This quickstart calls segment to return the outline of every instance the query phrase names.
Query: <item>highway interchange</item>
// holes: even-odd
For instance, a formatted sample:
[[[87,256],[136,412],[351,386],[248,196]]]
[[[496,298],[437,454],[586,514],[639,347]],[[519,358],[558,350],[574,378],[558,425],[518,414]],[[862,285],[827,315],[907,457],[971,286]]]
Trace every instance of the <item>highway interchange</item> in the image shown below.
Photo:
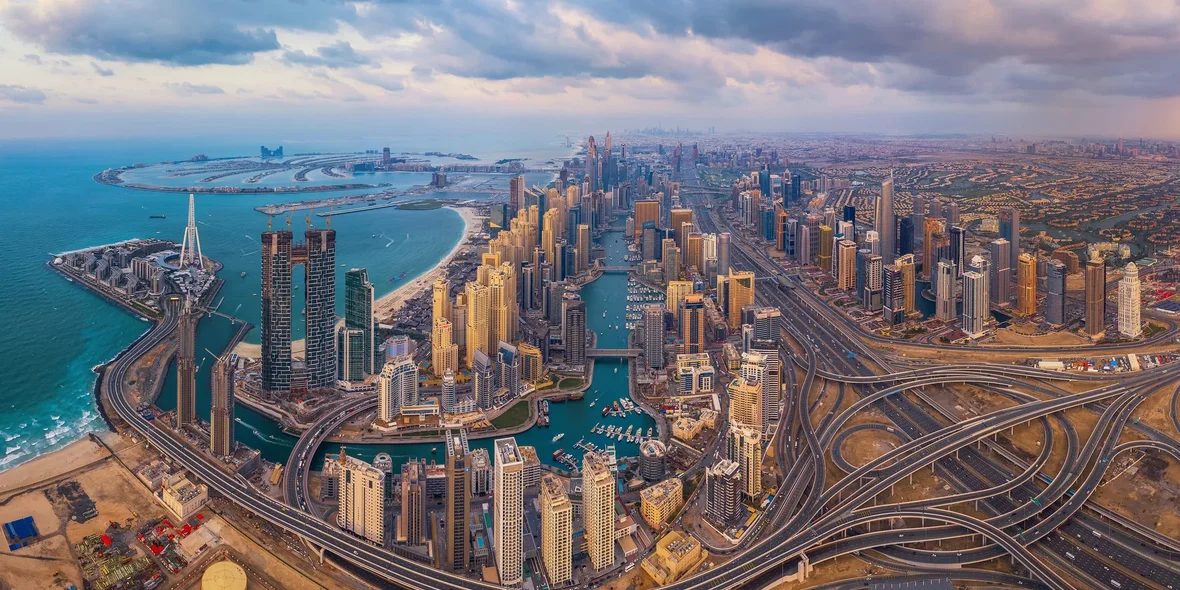
[[[1111,461],[1121,453],[1148,447],[1180,459],[1178,442],[1128,419],[1147,394],[1179,377],[1180,367],[1164,365],[1076,395],[1054,385],[1053,380],[1111,380],[1017,366],[980,363],[896,367],[862,344],[850,323],[802,288],[784,290],[759,282],[758,302],[782,309],[786,334],[803,352],[788,355],[806,374],[787,399],[781,423],[771,440],[784,479],[766,514],[725,562],[668,587],[679,589],[766,587],[795,571],[803,554],[813,563],[851,553],[886,568],[907,570],[909,576],[943,576],[957,580],[1045,588],[1073,588],[1061,571],[1089,586],[1117,588],[1180,588],[1180,548],[1107,511],[1095,513],[1086,503],[1102,480]],[[220,494],[256,515],[399,587],[436,589],[497,587],[433,569],[414,554],[379,548],[312,516],[303,490],[310,458],[323,439],[349,418],[372,407],[359,403],[332,410],[312,427],[292,452],[293,475],[284,482],[288,506],[257,491],[242,478],[228,474],[212,458],[152,424],[127,402],[124,377],[136,361],[174,333],[180,311],[178,299],[165,295],[164,319],[117,357],[104,372],[103,389],[119,416],[154,446]],[[1018,405],[947,425],[900,392],[953,383],[971,384],[1011,397]],[[839,444],[855,411],[873,406],[890,419],[899,446],[858,468],[839,458]],[[1036,420],[1046,432],[1041,455],[1028,464],[997,461],[993,436]],[[949,496],[897,504],[889,499],[893,486],[928,467],[956,488]],[[732,266],[755,271],[758,276],[779,276],[782,271],[755,248],[735,239]],[[818,400],[807,395],[821,379],[837,384],[840,398],[852,392],[860,398],[847,410],[839,401],[817,417]],[[1076,407],[1097,413],[1097,423],[1084,445],[1062,413]],[[1066,457],[1057,474],[1042,473],[1054,443],[1048,420],[1054,420],[1065,437]],[[969,549],[941,550],[916,549],[917,544],[967,536],[988,539],[986,544]],[[1006,554],[1020,567],[1015,575],[971,567]],[[715,217],[698,207],[698,221],[704,231],[718,231]],[[969,502],[989,516],[980,519],[950,509]],[[1133,427],[1147,439],[1119,444],[1120,434]],[[827,457],[846,473],[837,481],[828,481]]]

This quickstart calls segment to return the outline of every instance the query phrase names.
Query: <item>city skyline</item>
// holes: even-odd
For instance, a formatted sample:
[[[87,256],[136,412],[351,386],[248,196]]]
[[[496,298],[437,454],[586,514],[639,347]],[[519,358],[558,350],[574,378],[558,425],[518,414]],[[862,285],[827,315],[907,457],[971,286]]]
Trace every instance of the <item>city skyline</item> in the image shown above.
[[[916,0],[886,6],[860,1],[832,5],[812,0],[786,1],[757,7],[741,1],[688,1],[671,7],[573,1],[494,4],[480,1],[378,3],[274,0],[244,4],[235,1],[150,3],[143,0],[13,1],[0,8],[0,62],[8,75],[0,88],[0,121],[7,137],[66,137],[108,133],[152,134],[136,125],[147,124],[161,134],[279,131],[298,120],[305,134],[329,129],[314,117],[332,114],[332,129],[365,132],[411,128],[422,133],[453,118],[459,125],[503,125],[525,114],[538,124],[691,127],[738,131],[913,133],[1017,133],[1028,136],[1094,134],[1180,138],[1180,87],[1167,58],[1180,44],[1177,6],[1093,0],[1083,3],[1049,2],[1033,7],[989,0],[959,5]],[[399,116],[375,123],[359,112],[395,106]],[[170,116],[179,107],[187,112],[183,123]]]

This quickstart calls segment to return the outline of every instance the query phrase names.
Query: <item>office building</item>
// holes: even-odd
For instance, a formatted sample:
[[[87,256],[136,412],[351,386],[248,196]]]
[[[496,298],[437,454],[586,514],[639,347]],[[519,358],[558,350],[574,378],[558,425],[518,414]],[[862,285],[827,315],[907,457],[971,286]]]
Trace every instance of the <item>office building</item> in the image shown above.
[[[1066,280],[1066,265],[1057,259],[1049,259],[1046,266],[1046,294],[1044,315],[1047,322],[1057,325],[1065,324]]]
[[[599,571],[612,565],[614,561],[615,513],[614,508],[616,484],[616,479],[610,468],[609,459],[605,453],[589,452],[583,455],[582,479],[583,483],[583,514],[586,548],[592,567]]]
[[[960,227],[951,227],[950,231],[947,232],[947,236],[950,240],[950,255],[946,257],[955,265],[956,278],[963,276],[963,271],[967,270],[967,230]]]
[[[234,430],[235,383],[234,379],[237,356],[227,353],[216,360],[212,370],[210,423],[210,450],[215,456],[224,457],[231,455],[235,447]]]
[[[1012,207],[1001,207],[998,213],[999,231],[1000,237],[1006,239],[1010,244],[1009,249],[1010,261],[1009,268],[1015,268],[1018,263],[1018,257],[1021,251],[1019,238],[1020,230],[1020,218],[1019,211]]]
[[[553,474],[545,473],[541,479],[540,505],[541,527],[541,549],[542,561],[550,585],[556,587],[571,582],[573,575],[572,564],[573,542],[573,508],[561,480]]]
[[[989,278],[989,291],[992,303],[998,305],[1005,305],[1009,303],[1013,269],[1009,262],[1011,258],[1010,253],[1010,244],[1004,237],[990,242],[989,247],[991,272]],[[1019,269],[1019,256],[1016,263]]]
[[[650,222],[656,227],[660,227],[660,219],[661,215],[660,202],[655,200],[642,200],[634,202],[634,224],[636,228],[643,228],[646,223]],[[636,239],[638,239],[641,232],[636,230]],[[678,229],[675,226],[671,229]]]
[[[644,338],[644,356],[649,367],[656,369],[663,369],[665,362],[664,353],[665,327],[664,318],[665,314],[664,305],[656,303],[643,306]]]
[[[757,340],[766,341],[777,343],[781,340],[781,332],[783,324],[782,315],[781,311],[777,308],[773,307],[762,307],[755,310],[754,314],[753,329],[753,338]]]
[[[639,475],[646,481],[650,482],[662,480],[666,476],[667,466],[667,446],[656,438],[646,440],[640,445],[639,468]]]
[[[923,258],[922,275],[928,279],[933,279],[935,270],[935,266],[939,261],[936,254],[937,246],[935,243],[934,236],[942,232],[942,223],[933,216],[925,218],[923,230]]]
[[[1085,332],[1092,338],[1100,337],[1104,333],[1105,325],[1106,278],[1104,262],[1100,259],[1089,259],[1085,268]]]
[[[398,539],[412,545],[421,545],[426,543],[427,538],[426,529],[427,525],[426,508],[427,499],[426,484],[427,477],[425,463],[421,461],[411,461],[402,465],[400,473],[401,489],[401,511],[398,526]]]
[[[731,425],[727,433],[727,458],[738,465],[743,485],[742,491],[745,496],[752,501],[757,499],[761,493],[761,466],[762,458],[761,431],[757,428],[739,425]]]
[[[305,283],[305,363],[307,375],[307,387],[310,392],[334,386],[337,380],[337,360],[335,348],[336,300],[335,275],[336,271],[335,252],[335,231],[330,229],[318,230],[309,228],[305,233],[306,278]]]
[[[1017,312],[1026,316],[1035,315],[1037,300],[1036,292],[1037,278],[1037,266],[1035,256],[1028,253],[1023,253],[1018,257],[1017,274]]]
[[[365,333],[358,329],[349,329],[342,325],[337,329],[337,375],[340,382],[359,383],[364,380],[366,355],[371,349],[365,346]],[[372,359],[368,359],[371,364]]]
[[[441,413],[452,413],[455,411],[457,399],[457,388],[456,384],[455,373],[448,369],[444,374],[441,381],[440,402],[440,409]]]
[[[741,326],[740,314],[743,307],[749,305],[755,305],[755,274],[751,271],[730,271],[727,282],[727,290],[728,298],[726,302],[726,310],[728,318],[728,323],[731,329],[735,329]]]
[[[379,546],[384,544],[385,506],[385,476],[383,472],[362,460],[344,455],[342,450],[339,462],[340,471],[337,477],[337,495],[338,501],[337,524],[342,528],[368,540]]]
[[[469,557],[468,536],[468,505],[471,488],[470,455],[464,443],[465,435],[462,430],[446,430],[444,440],[446,484],[445,519],[446,535],[441,544],[441,566],[448,571],[462,572],[467,569]]]
[[[915,252],[915,223],[913,217],[904,217],[898,221],[898,252],[900,255],[911,254]]]
[[[731,237],[728,232],[720,232],[717,238],[717,266],[716,273],[720,275],[727,275],[730,271],[730,259]]]
[[[367,269],[353,269],[345,272],[345,297],[344,330],[356,330],[361,332],[360,343],[363,348],[355,349],[350,341],[349,358],[359,357],[362,362],[362,370],[365,375],[375,374],[381,366],[378,356],[376,327],[373,313],[374,295],[374,285],[368,280]],[[350,377],[355,377],[353,362],[346,365],[350,370]],[[361,379],[340,376],[340,380],[357,381]]]
[[[665,304],[672,313],[674,322],[679,321],[679,308],[686,295],[694,292],[694,284],[690,281],[686,281],[670,280],[667,285]]]
[[[1118,327],[1121,335],[1128,338],[1136,338],[1142,335],[1141,314],[1140,283],[1139,270],[1132,261],[1125,266],[1123,278],[1119,280],[1118,297]]]
[[[898,257],[895,261],[901,272],[902,280],[902,287],[904,294],[905,313],[908,315],[916,312],[916,271],[915,258],[913,254],[905,254]]]
[[[954,266],[949,260],[939,260],[934,277],[935,299],[935,317],[940,320],[949,322],[953,320],[955,316],[956,299],[955,294],[955,284],[956,280]]]
[[[577,241],[577,272],[584,272],[589,269],[590,261],[590,255],[592,248],[590,228],[589,224],[578,224],[576,237]]]
[[[196,330],[200,317],[200,313],[192,309],[190,303],[186,301],[184,309],[179,318],[177,325],[177,391],[176,424],[178,428],[190,424],[194,424],[197,420],[195,407],[196,383]]]
[[[565,350],[565,361],[567,365],[577,366],[586,364],[586,307],[583,301],[568,301],[564,310]]]
[[[880,237],[881,249],[884,264],[892,264],[897,249],[895,236],[896,228],[893,193],[894,185],[892,171],[890,177],[882,183],[881,194],[877,201],[875,216],[875,228]]]
[[[495,367],[491,358],[482,351],[477,351],[472,363],[472,391],[477,407],[484,410],[491,408],[495,390]]]
[[[418,404],[418,368],[411,357],[401,357],[386,364],[378,378],[378,421],[387,425],[394,423],[403,406]]]
[[[657,531],[661,530],[670,517],[683,506],[683,483],[678,477],[672,477],[641,490],[641,515],[651,528]]]
[[[864,260],[864,283],[862,289],[862,306],[866,310],[872,312],[879,311],[882,307],[883,285],[883,256],[873,254]]]
[[[830,273],[833,267],[833,231],[831,227],[826,225],[820,225],[819,230],[820,237],[819,243],[818,265],[822,271]]]
[[[681,353],[698,353],[703,351],[705,346],[705,317],[703,296],[699,293],[686,294],[680,304],[679,315],[679,326],[678,335],[681,340]]]
[[[735,462],[728,459],[722,459],[706,468],[705,501],[706,517],[723,531],[728,524],[733,522],[743,513],[741,499],[744,489],[742,482],[740,466]]]
[[[476,496],[485,496],[491,492],[493,483],[492,468],[492,463],[489,452],[486,449],[478,448],[470,452],[471,493]]]
[[[494,542],[497,567],[501,584],[509,586],[521,583],[523,567],[524,491],[524,463],[514,437],[494,440],[494,510]]]
[[[856,287],[857,244],[850,239],[843,239],[838,244],[838,255],[839,261],[838,265],[837,288],[843,291],[854,291]]]
[[[531,384],[535,384],[541,381],[546,375],[544,356],[540,348],[526,342],[522,342],[516,347],[520,358],[520,379]]]

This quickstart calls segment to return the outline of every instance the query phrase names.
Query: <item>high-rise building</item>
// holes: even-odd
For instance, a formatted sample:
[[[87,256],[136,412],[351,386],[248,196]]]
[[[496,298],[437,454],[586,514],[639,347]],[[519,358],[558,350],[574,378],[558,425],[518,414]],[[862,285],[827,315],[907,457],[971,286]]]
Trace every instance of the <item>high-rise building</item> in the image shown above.
[[[760,381],[743,377],[738,377],[729,386],[729,419],[731,424],[739,424],[762,429],[763,418],[762,395],[762,385]],[[765,365],[761,364],[762,373],[765,373]],[[743,371],[744,373],[748,363],[743,363]],[[758,355],[760,361],[762,355]]]
[[[420,545],[426,543],[427,537],[426,531],[427,523],[426,511],[427,496],[426,487],[427,479],[425,462],[420,461],[410,461],[401,466],[401,510],[398,528],[398,538],[404,538],[406,543],[412,545]]]
[[[637,242],[641,233],[639,229],[644,227],[645,223],[650,222],[659,228],[661,215],[660,202],[656,200],[641,200],[634,203],[634,224],[637,229],[636,235]],[[673,229],[679,229],[674,226]]]
[[[464,443],[465,433],[461,430],[447,430],[444,439],[446,484],[445,519],[446,536],[440,549],[442,557],[440,561],[443,568],[449,571],[461,572],[466,570],[469,558],[468,535],[468,504],[471,491],[471,481],[470,456]]]
[[[915,241],[915,223],[912,216],[900,219],[898,223],[899,227],[898,236],[898,252],[900,255],[911,254],[915,251],[914,247]]]
[[[922,275],[929,279],[934,278],[935,266],[939,261],[936,254],[937,248],[935,243],[934,236],[942,231],[942,223],[934,217],[925,217],[923,229],[923,261]]]
[[[583,482],[583,518],[587,551],[592,567],[599,571],[612,565],[614,561],[615,511],[614,511],[616,479],[610,469],[608,456],[603,453],[589,452],[584,454],[582,474]]]
[[[730,257],[731,237],[728,232],[722,232],[718,234],[718,241],[717,274],[728,274],[730,270]]]
[[[228,353],[217,359],[213,367],[211,388],[210,435],[210,450],[215,456],[224,457],[234,453],[234,426],[235,386],[234,379],[237,356]]]
[[[365,342],[365,333],[358,329],[349,329],[342,325],[337,329],[337,352],[338,358],[337,371],[338,379],[343,382],[359,383],[364,380],[365,372],[366,349]]]
[[[892,326],[903,322],[905,317],[905,297],[902,272],[900,267],[897,263],[883,267],[883,319]]]
[[[742,513],[741,499],[743,491],[740,466],[735,462],[728,459],[723,459],[706,468],[706,516],[712,522],[720,526],[722,530]]]
[[[577,272],[584,272],[589,269],[590,261],[590,255],[592,248],[590,233],[590,226],[587,224],[577,224]]]
[[[309,228],[305,233],[306,271],[305,290],[305,360],[308,389],[312,391],[333,387],[337,379],[336,371],[337,367],[335,326],[336,322],[336,253],[335,231],[331,229],[317,229]]]
[[[683,249],[685,248],[685,235],[682,235],[683,224],[693,225],[693,210],[685,208],[672,208],[669,212],[669,219],[670,227],[676,234],[677,245]]]
[[[883,182],[881,194],[877,201],[875,219],[875,227],[880,237],[882,258],[885,264],[892,264],[897,247],[895,238],[896,226],[894,211],[894,202],[893,195],[894,183],[891,171],[890,178]]]
[[[337,495],[338,501],[337,524],[342,528],[379,545],[384,545],[385,505],[385,474],[374,466],[357,458],[347,456],[342,452],[339,460],[340,470],[337,481]]]
[[[703,352],[705,344],[705,324],[704,303],[703,296],[699,293],[688,293],[680,302],[678,326],[679,326],[678,335],[682,342],[682,352],[689,353],[696,353]]]
[[[520,356],[516,346],[501,341],[497,348],[497,356],[494,364],[495,372],[495,384],[497,388],[504,388],[514,396],[520,392],[521,388],[520,378],[521,372]]]
[[[1085,333],[1092,337],[1098,337],[1104,332],[1105,326],[1106,278],[1104,260],[1093,259],[1088,260],[1085,269]]]
[[[743,486],[743,494],[752,501],[761,495],[761,467],[762,457],[761,434],[760,429],[739,425],[731,425],[727,433],[727,458],[731,461],[738,464]]]
[[[471,451],[470,456],[471,490],[472,494],[478,496],[486,496],[492,489],[492,484],[493,480],[492,473],[492,462],[487,449],[478,448]]]
[[[444,318],[448,320],[453,320],[452,315],[452,306],[450,296],[450,285],[446,278],[439,278],[432,284],[432,318]]]
[[[586,361],[586,307],[583,301],[569,301],[564,312],[565,340],[565,360],[567,365],[584,365]]]
[[[989,247],[991,262],[991,270],[989,278],[989,290],[992,304],[1005,305],[1009,303],[1013,269],[1009,263],[1011,259],[1010,252],[1010,244],[1004,237],[990,242]]]
[[[856,287],[857,244],[850,239],[843,239],[838,244],[838,261],[837,288],[844,291],[853,291]]]
[[[542,561],[551,586],[557,587],[572,581],[573,509],[561,479],[550,473],[542,474],[540,487],[541,545]]]
[[[435,317],[431,335],[431,368],[434,376],[440,377],[448,371],[456,374],[459,369],[459,355],[458,346],[453,340],[452,323],[444,317]]]
[[[510,180],[509,203],[510,212],[513,216],[524,207],[525,199],[524,193],[525,187],[525,177],[522,175],[512,177]]]
[[[881,255],[880,238],[879,233],[874,230],[870,230],[865,233],[862,249],[867,248],[874,255]]]
[[[263,394],[269,397],[288,396],[291,390],[292,368],[291,346],[292,300],[292,234],[290,230],[263,232],[261,242],[262,263],[261,284],[261,387]]]
[[[781,311],[777,308],[771,307],[761,307],[754,312],[753,331],[753,335],[754,339],[778,343],[781,339],[781,331],[783,323]]]
[[[833,254],[833,231],[831,227],[826,225],[821,225],[819,228],[820,237],[819,244],[818,265],[823,272],[832,272]]]
[[[686,296],[694,291],[694,284],[690,281],[669,281],[667,286],[665,302],[668,308],[672,313],[674,322],[679,320],[679,306]]]
[[[469,281],[465,286],[467,307],[466,316],[466,364],[471,367],[476,350],[487,354],[491,352],[488,342],[489,329],[490,297],[489,288],[476,281]]]
[[[473,395],[478,407],[485,410],[491,408],[495,389],[495,369],[494,364],[490,357],[482,351],[477,351],[472,363],[472,383]]]
[[[731,328],[738,328],[742,323],[740,318],[742,307],[755,304],[755,274],[751,271],[731,271],[727,281],[727,288],[728,298],[726,302],[726,310],[728,318],[728,323]]]
[[[986,276],[974,270],[963,273],[963,310],[962,317],[963,331],[971,338],[978,338],[986,333],[986,323],[990,313],[988,295],[988,280]]]
[[[378,378],[378,420],[388,425],[395,421],[402,407],[408,405],[416,405],[418,401],[418,369],[412,358],[407,356],[386,363]]]
[[[177,337],[178,341],[177,354],[177,395],[176,424],[178,428],[187,424],[194,424],[197,420],[195,407],[196,381],[196,346],[195,342],[197,325],[201,314],[193,309],[187,301],[178,321]]]
[[[1010,259],[1009,268],[1015,268],[1018,263],[1018,257],[1021,251],[1019,238],[1020,232],[1020,218],[1019,211],[1012,207],[1001,207],[998,212],[999,232],[1000,236],[1008,241],[1010,245],[1009,248]]]
[[[665,327],[664,319],[665,311],[663,304],[647,304],[643,307],[644,337],[644,356],[649,366],[656,369],[660,369],[664,367],[665,360],[664,355]]]
[[[1017,312],[1030,317],[1036,313],[1037,295],[1036,297],[1037,270],[1036,257],[1028,253],[1023,253],[1018,257],[1017,276]],[[996,255],[993,254],[993,261]]]
[[[916,312],[916,268],[914,255],[911,253],[902,255],[896,259],[896,264],[900,268],[902,279],[902,288],[904,293],[905,311],[906,314],[911,314]]]
[[[882,307],[883,285],[883,256],[873,254],[865,260],[864,275],[864,283],[862,291],[862,307],[871,312],[879,311]]]
[[[457,398],[457,390],[455,374],[452,370],[448,369],[442,376],[440,397],[441,399],[441,413],[453,413],[455,409]]]
[[[368,280],[367,269],[350,269],[345,275],[345,302],[344,329],[361,331],[360,342],[364,348],[357,350],[349,350],[350,359],[355,356],[362,360],[362,370],[364,374],[375,374],[380,368],[377,346],[377,332],[373,314],[374,294],[374,285]],[[355,381],[355,378],[346,379],[340,375],[341,380]]]
[[[946,210],[947,218],[947,226],[956,227],[960,225],[960,218],[961,210],[958,201],[952,200],[948,205]]]
[[[523,566],[524,488],[524,462],[514,437],[494,440],[494,490],[494,540],[496,560],[501,585],[511,586],[521,582]]]
[[[1065,324],[1066,283],[1066,265],[1060,261],[1055,259],[1049,259],[1046,265],[1046,294],[1044,315],[1047,322],[1057,325]]]
[[[956,279],[954,265],[949,260],[943,259],[938,262],[934,278],[935,292],[935,317],[940,320],[949,322],[955,318],[955,285]]]
[[[1141,314],[1140,283],[1139,271],[1136,265],[1132,262],[1127,264],[1124,270],[1124,276],[1119,280],[1118,301],[1118,325],[1120,334],[1129,338],[1136,338],[1142,335]]]

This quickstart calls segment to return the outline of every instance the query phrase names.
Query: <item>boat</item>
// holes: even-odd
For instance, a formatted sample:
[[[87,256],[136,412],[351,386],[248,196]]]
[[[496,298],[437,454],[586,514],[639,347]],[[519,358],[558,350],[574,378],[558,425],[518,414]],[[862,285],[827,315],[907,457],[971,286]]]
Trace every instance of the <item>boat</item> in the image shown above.
[[[614,373],[617,373],[618,372],[618,368],[616,366],[614,369]]]
[[[553,453],[553,458],[554,460],[558,460],[563,456],[565,455],[564,450],[559,448]]]
[[[602,318],[603,317],[604,319],[607,315],[607,314],[604,310]]]
[[[436,453],[437,451],[437,447],[432,447],[431,452],[432,453]]]
[[[245,278],[247,275],[248,274],[244,271],[240,273],[241,278]]]
[[[149,218],[152,219],[166,219],[166,216],[162,214],[158,214],[160,215],[150,215]]]
[[[602,411],[602,415],[605,416],[609,414],[611,410],[610,406],[605,406]]]
[[[553,437],[551,442],[555,443],[565,436],[565,433],[560,433]]]
[[[598,400],[598,397],[589,404],[589,407],[594,407],[596,404]]]

